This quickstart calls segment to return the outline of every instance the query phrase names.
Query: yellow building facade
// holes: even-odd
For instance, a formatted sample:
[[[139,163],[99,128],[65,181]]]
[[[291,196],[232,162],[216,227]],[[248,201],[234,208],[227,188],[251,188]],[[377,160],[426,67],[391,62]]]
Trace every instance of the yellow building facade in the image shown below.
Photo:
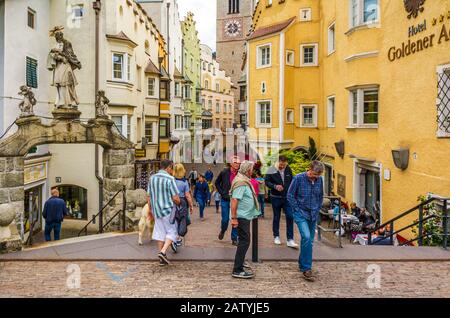
[[[422,5],[411,2],[408,9],[403,1],[361,0],[292,0],[278,1],[260,0],[253,15],[253,31],[248,38],[247,71],[249,103],[248,110],[251,144],[261,155],[272,149],[308,148],[310,136],[316,142],[317,156],[326,165],[325,184],[327,193],[333,192],[347,200],[380,214],[381,222],[386,221],[417,204],[417,196],[430,193],[450,197],[450,0],[427,1]],[[397,161],[395,165],[393,151],[403,157],[403,166]]]

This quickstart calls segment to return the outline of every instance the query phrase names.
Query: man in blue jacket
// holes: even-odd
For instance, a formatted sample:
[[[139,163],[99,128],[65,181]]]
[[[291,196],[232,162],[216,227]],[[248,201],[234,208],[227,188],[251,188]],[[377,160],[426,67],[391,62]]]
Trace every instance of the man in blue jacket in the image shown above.
[[[299,258],[299,268],[302,273],[304,278],[309,281],[314,281],[317,277],[312,271],[313,243],[316,225],[323,202],[323,181],[321,177],[324,170],[323,164],[318,161],[313,161],[308,171],[295,176],[291,184],[287,194],[287,199],[293,210],[294,220],[298,227],[301,235],[301,250]]]
[[[51,241],[51,233],[53,229],[54,235],[54,240],[60,240],[61,223],[63,222],[64,216],[68,215],[68,213],[65,201],[59,197],[59,190],[56,188],[52,188],[51,193],[51,197],[46,201],[43,212],[43,216],[45,220],[45,228],[44,232],[46,241]]]

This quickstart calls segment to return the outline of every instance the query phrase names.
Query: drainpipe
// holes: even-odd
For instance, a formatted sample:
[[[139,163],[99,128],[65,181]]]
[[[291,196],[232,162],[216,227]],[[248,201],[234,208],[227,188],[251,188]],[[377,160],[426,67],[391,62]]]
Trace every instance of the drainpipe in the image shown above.
[[[95,11],[95,97],[99,89],[99,58],[100,24],[101,0],[97,0],[93,2],[93,8]],[[103,190],[104,186],[103,179],[100,175],[99,170],[99,145],[95,143],[95,175],[98,181],[99,191],[99,211],[101,211],[103,207]],[[103,231],[103,217],[102,213],[99,217],[99,232],[102,233]]]

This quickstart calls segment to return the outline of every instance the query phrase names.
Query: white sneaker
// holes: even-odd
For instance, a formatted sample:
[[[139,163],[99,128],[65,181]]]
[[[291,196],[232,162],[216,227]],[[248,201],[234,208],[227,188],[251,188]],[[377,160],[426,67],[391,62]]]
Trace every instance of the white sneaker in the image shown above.
[[[274,244],[279,245],[281,245],[281,241],[279,237],[275,237],[274,240]]]
[[[291,248],[298,248],[299,246],[300,245],[296,244],[294,240],[288,240],[287,242],[287,246]]]

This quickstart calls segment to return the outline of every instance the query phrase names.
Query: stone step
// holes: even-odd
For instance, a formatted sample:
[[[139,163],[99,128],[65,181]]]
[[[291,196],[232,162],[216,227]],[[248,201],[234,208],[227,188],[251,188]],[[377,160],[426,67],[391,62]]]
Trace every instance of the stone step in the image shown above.
[[[97,234],[85,236],[70,238],[57,241],[46,242],[34,244],[32,247],[25,247],[23,251],[28,251],[46,248],[59,246],[78,243],[87,242],[95,240],[111,238],[120,236],[130,234],[129,232],[125,233],[121,232],[109,232],[107,233]]]

